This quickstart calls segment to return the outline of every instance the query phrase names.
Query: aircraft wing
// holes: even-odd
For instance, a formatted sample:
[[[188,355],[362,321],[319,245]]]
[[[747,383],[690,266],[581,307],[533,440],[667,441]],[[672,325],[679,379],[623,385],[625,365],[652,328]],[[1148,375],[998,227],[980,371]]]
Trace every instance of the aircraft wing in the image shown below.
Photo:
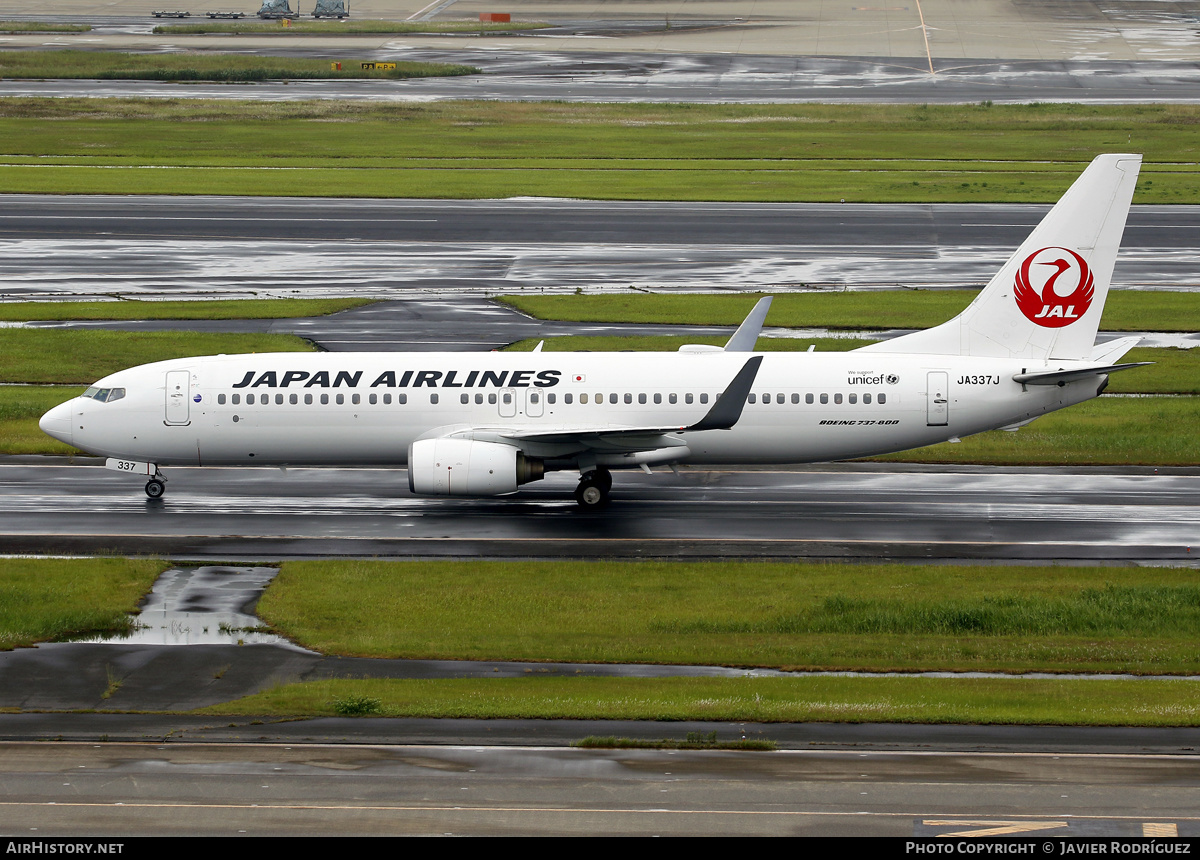
[[[764,356],[756,355],[748,360],[702,418],[691,425],[661,426],[582,425],[575,427],[560,427],[544,430],[536,427],[518,428],[462,428],[446,435],[468,438],[515,443],[534,443],[607,453],[638,452],[677,447],[686,447],[686,441],[671,434],[731,429],[739,420]]]

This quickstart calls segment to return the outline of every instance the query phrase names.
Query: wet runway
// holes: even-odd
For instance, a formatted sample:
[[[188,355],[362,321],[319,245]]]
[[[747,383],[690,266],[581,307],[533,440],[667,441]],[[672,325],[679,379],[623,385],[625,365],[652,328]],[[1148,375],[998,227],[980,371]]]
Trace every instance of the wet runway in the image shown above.
[[[540,200],[462,201],[241,198],[67,197],[9,195],[0,197],[0,299],[122,295],[132,297],[354,295],[382,298],[429,293],[652,289],[838,289],[978,287],[985,283],[1049,208],[1027,205],[640,203]],[[1200,206],[1139,206],[1132,209],[1114,274],[1116,288],[1195,289],[1200,286]]]
[[[1000,828],[1011,837],[1159,837],[1159,851],[1173,847],[1169,836],[1193,841],[1200,835],[1196,759],[1193,754],[1127,757],[1118,753],[1089,754],[886,751],[867,745],[852,749],[811,748],[777,753],[646,750],[590,750],[519,746],[332,746],[282,742],[276,745],[157,743],[1,744],[0,752],[9,769],[0,803],[0,828],[10,835],[283,835],[734,835],[981,836]]]
[[[616,474],[611,505],[600,512],[581,512],[571,496],[577,476],[559,472],[511,497],[481,500],[417,498],[408,493],[403,469],[167,469],[168,491],[162,502],[147,501],[139,481],[97,466],[0,465],[0,552],[161,554],[174,557],[245,560],[326,556],[433,557],[788,557],[844,559],[1136,562],[1195,565],[1200,554],[1200,470],[1037,469],[856,464],[815,466],[794,471],[730,471],[632,472]]]
[[[399,39],[379,45],[300,50],[264,44],[222,48],[264,54],[344,58],[348,53],[368,60],[468,63],[484,70],[482,75],[385,81],[300,81],[239,84],[80,80],[6,80],[4,94],[19,97],[180,98],[279,101],[328,100],[383,102],[427,102],[451,100],[562,101],[593,103],[675,103],[736,104],[834,103],[952,104],[1054,102],[1093,104],[1140,103],[1198,103],[1200,64],[1189,60],[1126,60],[1088,59],[1055,61],[948,58],[932,60],[936,74],[930,74],[928,58],[784,56],[602,52],[574,53],[553,50],[545,38],[523,38],[502,49],[478,49],[474,46],[439,50],[412,46],[412,40]],[[208,44],[189,44],[191,49],[212,50],[218,47],[211,38]]]

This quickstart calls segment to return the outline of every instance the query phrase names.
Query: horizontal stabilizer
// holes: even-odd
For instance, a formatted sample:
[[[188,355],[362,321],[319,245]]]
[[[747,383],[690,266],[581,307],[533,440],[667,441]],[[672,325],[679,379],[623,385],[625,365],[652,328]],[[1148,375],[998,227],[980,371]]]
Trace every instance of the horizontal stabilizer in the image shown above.
[[[1153,364],[1153,362],[1140,362],[1113,365],[1088,367],[1069,370],[1043,371],[1017,374],[1013,376],[1013,381],[1027,385],[1055,385],[1064,384],[1086,378]]]

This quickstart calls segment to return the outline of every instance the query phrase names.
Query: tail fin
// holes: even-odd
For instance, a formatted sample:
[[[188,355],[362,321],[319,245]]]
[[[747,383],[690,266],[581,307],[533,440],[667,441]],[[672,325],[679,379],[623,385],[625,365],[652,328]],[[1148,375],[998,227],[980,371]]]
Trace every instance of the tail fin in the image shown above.
[[[977,297],[958,317],[933,328],[865,347],[863,351],[1051,359],[1090,359],[1142,158],[1140,154],[1109,154],[1097,156]]]

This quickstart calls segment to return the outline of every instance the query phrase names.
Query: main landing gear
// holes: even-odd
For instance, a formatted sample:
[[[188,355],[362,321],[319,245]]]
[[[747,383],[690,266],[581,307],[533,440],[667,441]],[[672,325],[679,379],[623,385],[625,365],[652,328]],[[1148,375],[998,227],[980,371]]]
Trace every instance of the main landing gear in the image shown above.
[[[165,479],[158,472],[149,480],[145,486],[146,495],[153,500],[161,499],[165,492]]]
[[[608,469],[601,468],[596,469],[583,473],[575,491],[575,498],[580,506],[587,509],[599,509],[609,502],[609,492],[612,486],[612,476]]]

